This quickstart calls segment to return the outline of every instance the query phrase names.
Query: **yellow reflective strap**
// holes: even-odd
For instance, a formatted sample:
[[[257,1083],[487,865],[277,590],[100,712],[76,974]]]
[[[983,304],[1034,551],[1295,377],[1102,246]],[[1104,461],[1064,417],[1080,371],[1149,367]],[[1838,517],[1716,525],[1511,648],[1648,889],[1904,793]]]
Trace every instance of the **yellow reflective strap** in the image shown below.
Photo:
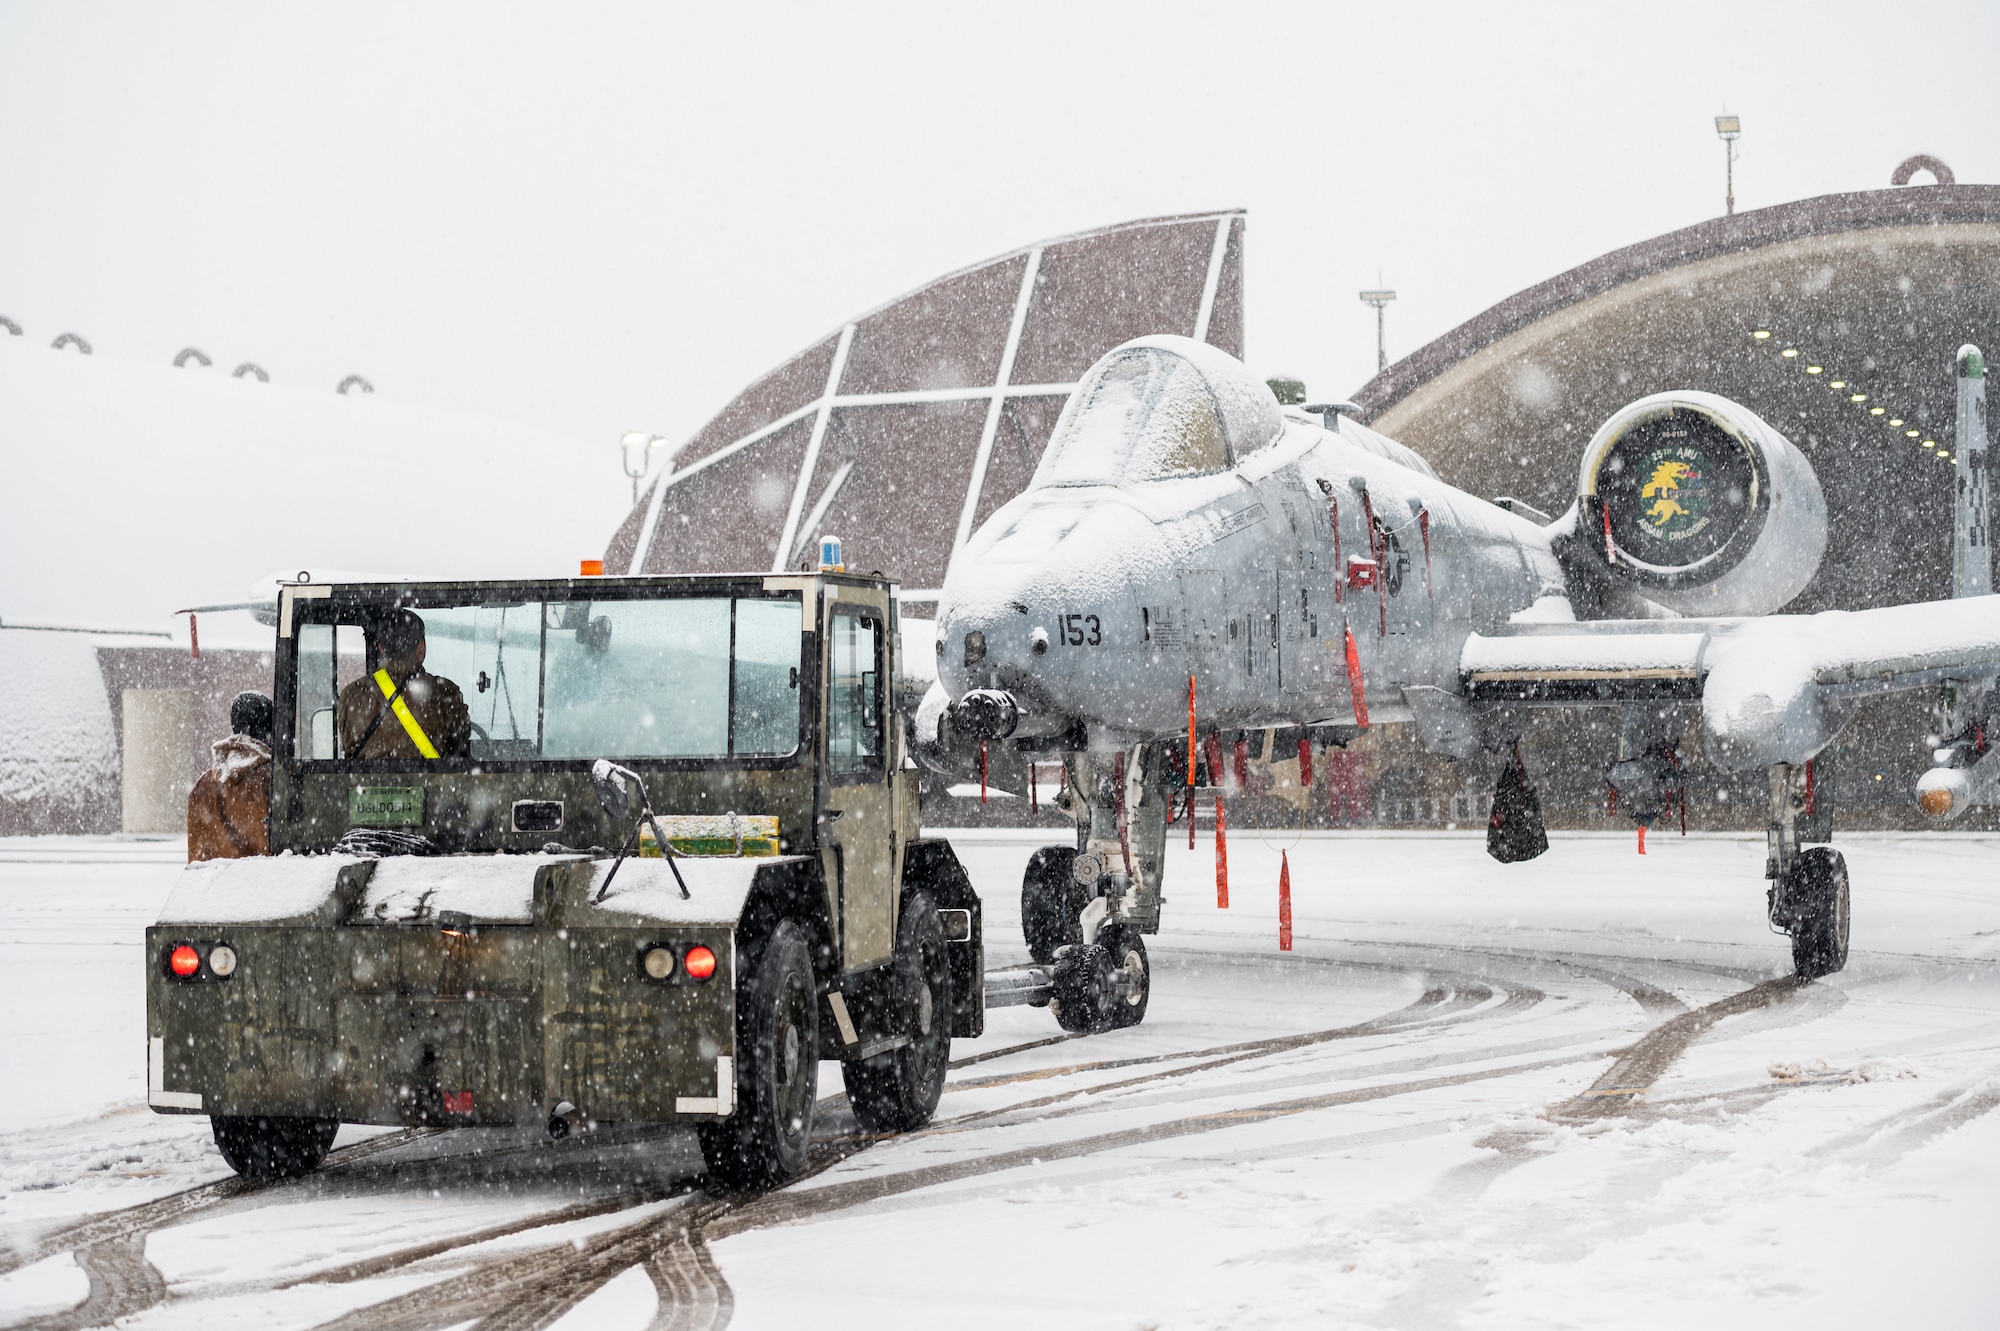
[[[391,709],[406,733],[424,758],[435,760],[441,756],[408,707],[386,669],[378,669],[373,677],[384,696],[391,699]]]

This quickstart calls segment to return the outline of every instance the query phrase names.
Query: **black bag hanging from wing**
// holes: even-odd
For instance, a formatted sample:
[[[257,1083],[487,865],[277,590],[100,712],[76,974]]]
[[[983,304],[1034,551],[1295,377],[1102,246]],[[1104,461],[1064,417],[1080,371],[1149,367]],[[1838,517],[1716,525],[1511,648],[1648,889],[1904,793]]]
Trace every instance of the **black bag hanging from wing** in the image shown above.
[[[1527,777],[1517,748],[1513,762],[1504,768],[1497,783],[1487,831],[1487,851],[1497,862],[1512,863],[1536,858],[1547,850],[1548,842],[1537,793]]]

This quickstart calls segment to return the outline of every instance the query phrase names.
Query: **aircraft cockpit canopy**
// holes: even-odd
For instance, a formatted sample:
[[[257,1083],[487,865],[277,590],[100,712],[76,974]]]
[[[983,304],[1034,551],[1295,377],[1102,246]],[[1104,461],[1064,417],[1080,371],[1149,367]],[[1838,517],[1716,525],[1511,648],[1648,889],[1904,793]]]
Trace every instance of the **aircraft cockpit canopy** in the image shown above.
[[[1086,375],[1060,419],[1030,488],[1077,485],[1110,485],[1208,473],[1227,469],[1239,457],[1275,440],[1284,424],[1269,390],[1229,357],[1189,338],[1151,337],[1128,343],[1107,354]]]

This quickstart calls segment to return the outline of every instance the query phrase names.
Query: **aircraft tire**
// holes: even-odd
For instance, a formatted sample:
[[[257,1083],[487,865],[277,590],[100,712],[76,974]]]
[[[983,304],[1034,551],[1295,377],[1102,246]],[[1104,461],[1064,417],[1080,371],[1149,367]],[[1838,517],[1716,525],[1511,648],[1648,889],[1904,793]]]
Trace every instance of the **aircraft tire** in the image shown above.
[[[330,1119],[249,1115],[215,1115],[211,1117],[212,1134],[222,1156],[236,1173],[251,1180],[299,1177],[314,1171],[325,1157],[337,1133],[339,1121]]]
[[[1824,846],[1804,850],[1794,868],[1790,896],[1796,914],[1791,934],[1795,972],[1801,979],[1812,980],[1841,971],[1847,962],[1849,938],[1849,877],[1842,853]]]
[[[1063,1029],[1075,1033],[1092,1033],[1104,1030],[1112,1024],[1112,1008],[1117,999],[1114,984],[1112,954],[1100,944],[1077,944],[1065,948],[1055,962],[1050,1007]]]
[[[1077,911],[1068,908],[1082,891],[1074,883],[1073,870],[1077,852],[1073,846],[1054,845],[1040,848],[1033,854],[1024,873],[1021,914],[1024,940],[1035,963],[1045,965],[1052,962],[1059,947],[1081,941],[1081,927],[1076,917],[1082,902],[1076,901]]]
[[[949,1060],[951,1015],[951,980],[944,939],[936,908],[928,892],[914,890],[904,898],[890,983],[894,1008],[907,1023],[908,1044],[870,1059],[843,1063],[843,1073],[851,1106],[860,1125],[872,1132],[907,1132],[927,1123],[940,1100]]]
[[[1114,988],[1110,998],[1106,1023],[1109,1028],[1124,1028],[1138,1025],[1143,1021],[1150,1000],[1150,962],[1139,930],[1123,923],[1102,927],[1098,934],[1098,945],[1105,949],[1111,959]],[[1125,987],[1121,993],[1116,986],[1121,981]]]
[[[818,1077],[818,1001],[806,935],[796,922],[785,921],[767,938],[737,995],[736,1103],[730,1118],[701,1123],[698,1134],[710,1182],[729,1191],[746,1191],[775,1186],[799,1174],[806,1166]]]

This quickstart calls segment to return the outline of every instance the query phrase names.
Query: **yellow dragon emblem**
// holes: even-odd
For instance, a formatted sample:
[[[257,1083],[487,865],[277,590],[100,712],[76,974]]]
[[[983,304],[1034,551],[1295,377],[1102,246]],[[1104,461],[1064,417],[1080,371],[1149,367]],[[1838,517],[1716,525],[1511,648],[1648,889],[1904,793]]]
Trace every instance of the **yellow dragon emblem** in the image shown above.
[[[1641,501],[1652,500],[1646,511],[1646,519],[1655,526],[1663,526],[1676,516],[1687,516],[1688,511],[1672,496],[1679,488],[1679,481],[1694,470],[1687,462],[1670,460],[1659,464],[1641,491]]]

